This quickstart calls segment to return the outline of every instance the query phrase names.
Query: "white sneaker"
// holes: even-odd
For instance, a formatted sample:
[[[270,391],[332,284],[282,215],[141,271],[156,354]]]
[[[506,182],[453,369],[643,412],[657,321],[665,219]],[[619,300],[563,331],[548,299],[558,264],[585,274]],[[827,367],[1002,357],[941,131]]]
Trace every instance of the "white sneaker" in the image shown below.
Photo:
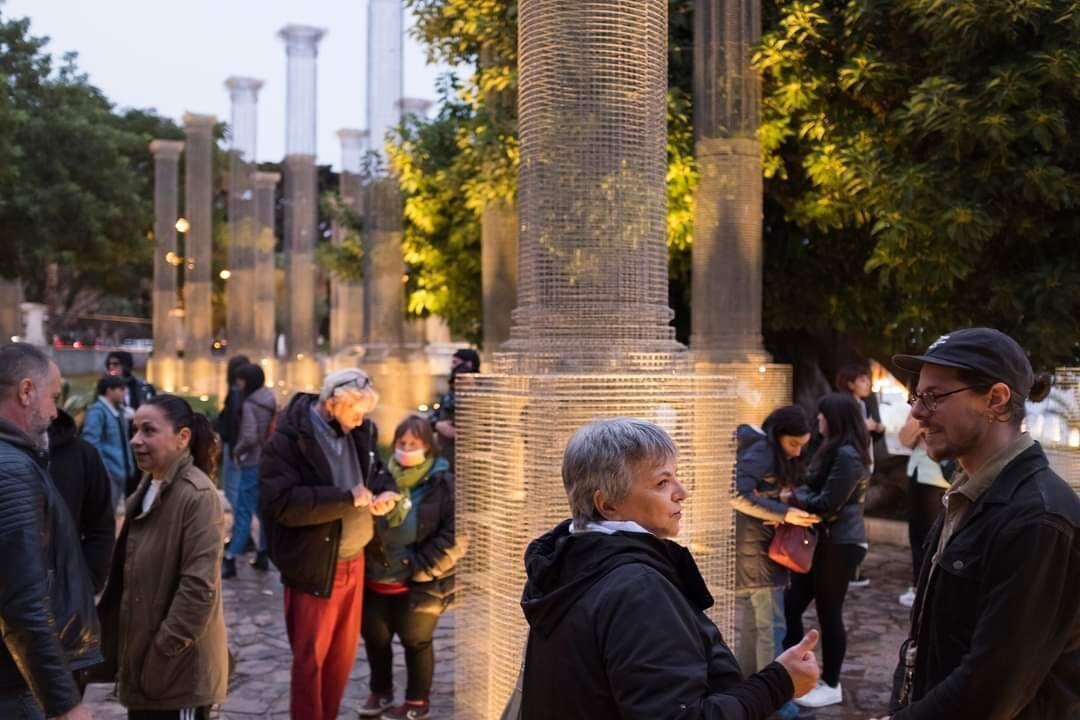
[[[831,687],[823,682],[819,681],[818,685],[804,696],[794,699],[795,703],[803,707],[816,708],[842,703],[842,687],[839,682],[836,687]]]
[[[906,608],[912,608],[916,597],[915,588],[910,586],[909,587],[906,592],[899,596],[898,600],[900,605]]]

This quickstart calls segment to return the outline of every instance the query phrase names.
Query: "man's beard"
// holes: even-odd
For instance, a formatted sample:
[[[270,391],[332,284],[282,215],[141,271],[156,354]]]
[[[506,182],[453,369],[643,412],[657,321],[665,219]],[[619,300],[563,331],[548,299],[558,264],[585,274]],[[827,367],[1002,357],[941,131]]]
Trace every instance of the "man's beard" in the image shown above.
[[[47,431],[52,421],[35,410],[31,414],[28,420],[28,426],[29,434],[32,438],[39,439],[41,435]]]

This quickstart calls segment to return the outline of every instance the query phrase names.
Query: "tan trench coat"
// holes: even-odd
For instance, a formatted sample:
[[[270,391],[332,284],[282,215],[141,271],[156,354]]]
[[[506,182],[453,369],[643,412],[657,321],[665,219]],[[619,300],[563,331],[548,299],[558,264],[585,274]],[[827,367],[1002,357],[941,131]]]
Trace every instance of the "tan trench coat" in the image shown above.
[[[151,481],[145,476],[126,505],[126,519],[114,552],[111,574],[99,607],[102,618],[106,658],[115,663],[119,700],[128,709],[167,710],[206,706],[224,702],[227,689],[228,659],[220,574],[224,537],[224,514],[216,486],[194,463],[187,452],[166,474],[159,492],[147,512],[142,514],[142,503]]]

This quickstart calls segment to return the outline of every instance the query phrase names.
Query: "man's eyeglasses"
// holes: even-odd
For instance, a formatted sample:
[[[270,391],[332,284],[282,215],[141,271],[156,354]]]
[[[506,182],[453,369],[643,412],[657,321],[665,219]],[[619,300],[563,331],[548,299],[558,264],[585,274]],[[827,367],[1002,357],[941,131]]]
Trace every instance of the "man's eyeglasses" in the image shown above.
[[[908,398],[908,404],[914,408],[919,402],[929,412],[934,413],[938,407],[941,400],[955,394],[968,390],[976,389],[980,386],[966,386],[954,390],[943,393],[936,393],[933,391],[920,392],[916,391],[911,391]]]
[[[354,388],[359,390],[363,390],[373,386],[371,379],[366,377],[362,378],[357,377],[345,380],[335,385],[331,391],[331,396],[340,389],[349,388]]]

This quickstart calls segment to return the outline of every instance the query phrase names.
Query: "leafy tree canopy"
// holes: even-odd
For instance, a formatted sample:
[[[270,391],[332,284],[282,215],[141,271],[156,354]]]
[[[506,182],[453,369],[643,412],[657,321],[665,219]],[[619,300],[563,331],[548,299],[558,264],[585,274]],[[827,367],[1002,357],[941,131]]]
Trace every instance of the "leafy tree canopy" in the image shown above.
[[[72,309],[104,294],[131,295],[132,288],[141,288],[134,312],[146,313],[148,270],[152,253],[152,160],[147,146],[153,138],[180,138],[183,134],[175,124],[147,110],[117,111],[77,68],[75,54],[66,54],[59,63],[45,50],[47,39],[31,36],[28,19],[8,19],[0,15],[0,188],[0,233],[6,250],[0,273],[23,280],[29,296],[48,300],[55,310]]]
[[[940,333],[959,326],[989,323],[1016,336],[1041,366],[1080,360],[1080,83],[1080,3],[1051,0],[881,0],[854,2],[798,0],[766,4],[766,31],[754,59],[765,79],[763,128],[767,198],[773,209],[767,221],[766,324],[771,330],[839,330],[849,333],[865,353],[882,357],[902,348],[921,348]]]

